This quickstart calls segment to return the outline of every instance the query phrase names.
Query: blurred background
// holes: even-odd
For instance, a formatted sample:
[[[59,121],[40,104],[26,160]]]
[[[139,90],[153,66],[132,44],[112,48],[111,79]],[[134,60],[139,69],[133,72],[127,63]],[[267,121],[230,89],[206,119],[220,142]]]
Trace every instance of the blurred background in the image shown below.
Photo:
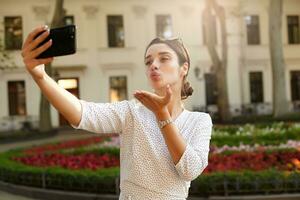
[[[148,85],[145,73],[144,56],[146,45],[156,37],[169,38],[180,37],[189,51],[191,60],[188,78],[194,90],[194,94],[185,101],[185,107],[189,110],[209,113],[213,119],[214,127],[211,143],[210,163],[203,176],[194,182],[191,192],[193,196],[262,194],[275,193],[299,193],[298,181],[300,137],[300,0],[152,0],[55,0],[0,0],[0,150],[4,152],[15,148],[47,143],[57,141],[78,139],[77,131],[71,129],[65,119],[53,108],[47,102],[31,77],[26,71],[21,56],[22,45],[27,36],[35,27],[46,24],[52,28],[74,24],[77,28],[77,52],[73,55],[55,58],[51,64],[46,66],[48,74],[62,87],[81,99],[97,102],[113,102],[131,99],[133,91],[137,89],[151,90]],[[15,174],[16,161],[10,157],[3,162],[12,167],[2,170],[2,181],[23,184],[29,181],[3,176],[8,171]],[[105,138],[111,148],[115,148],[113,155],[117,157],[119,149],[118,135]],[[62,184],[57,189],[84,190],[87,186],[76,188]],[[112,191],[96,189],[89,192],[118,193],[118,189]],[[28,184],[36,187],[48,185],[42,178],[40,183]],[[98,146],[104,152],[111,152],[103,145]],[[92,134],[84,132],[80,135],[89,138]],[[272,177],[282,177],[277,180],[267,179]],[[50,167],[39,166],[42,170]],[[275,153],[269,157],[268,151]],[[55,188],[54,186],[49,183],[49,188]],[[113,180],[118,176],[117,171]],[[76,149],[77,145],[71,146]]]

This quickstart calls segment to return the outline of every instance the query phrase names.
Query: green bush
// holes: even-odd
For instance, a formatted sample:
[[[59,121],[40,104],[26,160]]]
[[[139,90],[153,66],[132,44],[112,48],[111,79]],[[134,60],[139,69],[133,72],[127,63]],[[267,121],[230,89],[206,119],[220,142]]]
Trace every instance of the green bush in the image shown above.
[[[211,144],[220,147],[225,145],[232,146],[238,146],[242,143],[243,144],[252,145],[256,144],[265,145],[277,145],[285,143],[289,140],[300,140],[300,127],[298,123],[293,125],[282,123],[275,123],[271,125],[273,126],[259,127],[252,125],[246,125],[242,127],[233,126],[233,127],[228,126],[218,128],[214,128],[211,141]]]
[[[108,154],[112,156],[119,156],[120,154],[120,149],[116,147],[104,147],[100,148],[96,146],[96,147],[89,148],[85,148],[85,147],[69,150],[66,151],[62,150],[61,153],[77,155],[79,154],[90,153],[98,154],[99,155]]]
[[[250,123],[261,124],[265,124],[265,125],[273,123],[274,121],[279,122],[283,121],[286,122],[300,122],[300,117],[299,113],[295,112],[296,113],[289,113],[283,116],[278,118],[274,118],[273,115],[242,115],[231,118],[233,119],[228,123],[235,124],[243,124]]]
[[[113,168],[94,170],[70,170],[58,167],[41,168],[28,166],[16,162],[10,159],[12,157],[21,156],[23,151],[19,149],[0,154],[0,180],[12,183],[36,187],[63,190],[85,192],[108,194],[107,193],[116,194],[119,186],[118,180],[120,171],[118,167]],[[300,174],[296,172],[288,173],[273,170],[257,172],[251,171],[232,172],[234,171],[213,173],[207,174],[203,174],[191,183],[190,195],[195,196],[227,195],[242,194],[259,194],[289,192],[300,192],[300,184],[298,184],[300,178]],[[116,154],[119,150],[112,148],[106,149],[113,154]],[[105,147],[97,153],[106,152]]]
[[[232,172],[222,172],[207,174],[203,174],[199,177],[193,182],[190,190],[190,194],[194,196],[228,195],[255,194],[269,194],[273,193],[294,192],[300,192],[300,185],[298,184],[300,176],[299,172],[294,172],[287,176],[282,172],[274,170],[268,170],[266,171],[254,172],[254,171]]]
[[[98,193],[115,193],[116,181],[119,176],[119,167],[101,169],[93,171],[91,170],[70,170],[58,167],[53,167],[43,168],[28,166],[11,160],[12,157],[18,157],[22,155],[22,151],[19,149],[0,154],[0,180],[11,183],[24,185],[38,187],[56,189],[76,191],[81,191]]]

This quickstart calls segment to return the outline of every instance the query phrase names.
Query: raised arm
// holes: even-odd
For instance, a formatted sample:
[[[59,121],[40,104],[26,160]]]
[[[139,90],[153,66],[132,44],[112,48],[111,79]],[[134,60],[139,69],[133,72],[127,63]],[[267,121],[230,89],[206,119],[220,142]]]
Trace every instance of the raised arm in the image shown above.
[[[41,90],[44,95],[48,100],[65,118],[68,122],[76,126],[79,124],[81,117],[81,105],[77,97],[76,97],[63,88],[58,85],[45,71],[45,64],[52,62],[53,58],[39,59],[35,58],[51,46],[51,40],[41,46],[37,48],[38,44],[42,42],[49,34],[49,30],[47,26],[43,26],[35,29],[28,35],[23,45],[22,52],[23,61],[26,66],[27,71],[29,72]],[[46,31],[35,39],[36,35],[46,29]]]

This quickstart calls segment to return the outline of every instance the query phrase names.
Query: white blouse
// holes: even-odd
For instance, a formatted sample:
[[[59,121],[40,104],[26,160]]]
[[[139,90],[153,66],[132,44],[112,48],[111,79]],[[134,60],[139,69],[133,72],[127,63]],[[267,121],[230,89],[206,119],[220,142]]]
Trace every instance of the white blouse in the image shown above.
[[[82,114],[80,123],[76,128],[73,124],[73,128],[87,130],[92,132],[104,134],[113,133],[119,133],[120,137],[120,187],[121,193],[119,199],[130,199],[134,200],[139,199],[143,200],[150,199],[168,200],[173,199],[186,199],[187,197],[191,181],[198,177],[206,167],[208,163],[209,144],[212,130],[212,123],[211,118],[208,114],[200,112],[193,112],[185,110],[178,116],[174,122],[187,144],[186,149],[176,166],[173,161],[158,125],[154,113],[136,100],[128,100],[115,103],[93,103],[80,100],[82,107]]]

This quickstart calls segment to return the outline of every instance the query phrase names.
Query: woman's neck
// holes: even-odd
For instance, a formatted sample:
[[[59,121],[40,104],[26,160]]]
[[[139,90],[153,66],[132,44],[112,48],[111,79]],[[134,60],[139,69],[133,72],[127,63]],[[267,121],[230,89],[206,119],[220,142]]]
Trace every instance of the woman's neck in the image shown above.
[[[168,110],[170,115],[173,120],[175,120],[181,113],[184,109],[183,104],[181,100],[181,96],[180,99],[176,98],[173,98],[169,103],[167,107],[168,107]]]
[[[168,105],[167,106],[168,111],[172,119],[175,120],[180,114],[184,109],[183,104],[181,100],[181,89],[179,85],[173,84],[175,85],[171,85],[172,93],[172,97]],[[165,95],[166,90],[164,89],[157,91],[154,92],[158,95],[161,96],[165,96],[166,94]]]

